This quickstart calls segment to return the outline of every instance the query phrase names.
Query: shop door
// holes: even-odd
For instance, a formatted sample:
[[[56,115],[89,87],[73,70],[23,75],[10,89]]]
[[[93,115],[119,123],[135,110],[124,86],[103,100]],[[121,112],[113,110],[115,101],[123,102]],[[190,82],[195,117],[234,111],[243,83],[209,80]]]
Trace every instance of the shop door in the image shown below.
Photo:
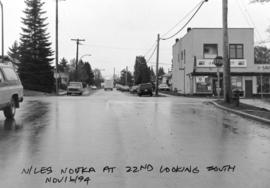
[[[252,97],[252,80],[245,80],[245,97],[249,98]]]

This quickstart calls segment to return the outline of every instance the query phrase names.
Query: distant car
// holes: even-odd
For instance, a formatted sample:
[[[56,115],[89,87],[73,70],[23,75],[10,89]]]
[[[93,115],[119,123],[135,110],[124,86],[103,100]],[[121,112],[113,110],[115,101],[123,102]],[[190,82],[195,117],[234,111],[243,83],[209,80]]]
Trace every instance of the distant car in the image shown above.
[[[142,83],[144,84],[139,84],[137,90],[137,91],[138,96],[144,95],[148,95],[152,96],[153,95],[152,90],[153,92],[153,87],[151,83]]]
[[[6,62],[4,63],[0,63],[0,110],[4,112],[4,114],[7,119],[11,119],[14,118],[16,112],[16,108],[19,108],[19,103],[23,101],[23,87],[19,78],[15,71],[11,62]]]
[[[121,91],[129,91],[130,90],[129,86],[122,86],[121,89]]]
[[[122,86],[121,84],[116,84],[115,88],[116,86],[116,90],[120,90]]]
[[[158,88],[159,90],[164,91],[170,91],[170,89],[167,84],[163,83],[159,85]]]
[[[91,88],[92,89],[94,90],[98,88],[94,85],[92,85]]]
[[[137,91],[138,85],[135,85],[130,88],[130,93],[136,93]]]
[[[67,88],[67,95],[75,94],[80,95],[84,94],[83,93],[83,86],[82,82],[70,82]]]

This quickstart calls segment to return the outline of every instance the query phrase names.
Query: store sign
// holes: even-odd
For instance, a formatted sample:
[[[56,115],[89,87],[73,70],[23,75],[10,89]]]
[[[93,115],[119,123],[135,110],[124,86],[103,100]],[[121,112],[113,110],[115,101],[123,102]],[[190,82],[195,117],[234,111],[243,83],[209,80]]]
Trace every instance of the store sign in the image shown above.
[[[196,83],[205,83],[206,81],[207,76],[197,76],[196,79]]]
[[[200,67],[216,67],[214,63],[214,59],[198,59],[197,61],[197,65],[195,66]]]
[[[196,67],[201,67],[205,68],[216,67],[214,63],[214,59],[199,59],[198,58]],[[231,67],[242,68],[247,67],[247,63],[245,59],[231,59],[230,61]]]
[[[231,67],[247,67],[247,63],[245,59],[231,59],[230,62]]]
[[[270,65],[258,65],[257,68],[258,70],[263,71],[270,71]]]

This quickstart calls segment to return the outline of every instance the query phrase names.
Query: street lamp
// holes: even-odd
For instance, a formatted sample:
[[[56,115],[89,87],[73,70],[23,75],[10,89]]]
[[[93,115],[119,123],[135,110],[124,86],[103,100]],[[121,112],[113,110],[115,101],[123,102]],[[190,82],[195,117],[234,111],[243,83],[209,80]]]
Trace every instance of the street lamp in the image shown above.
[[[0,1],[1,10],[2,20],[2,62],[4,62],[4,16],[3,9],[3,5],[1,1],[1,0]]]
[[[221,90],[220,85],[220,74],[219,70],[220,68],[223,64],[223,58],[221,56],[217,56],[214,60],[214,63],[217,68],[217,75],[218,79],[217,83],[218,81],[217,88],[218,99],[220,99],[220,94]]]
[[[93,56],[90,54],[86,54],[82,55],[79,59],[81,60],[83,57],[88,56]]]

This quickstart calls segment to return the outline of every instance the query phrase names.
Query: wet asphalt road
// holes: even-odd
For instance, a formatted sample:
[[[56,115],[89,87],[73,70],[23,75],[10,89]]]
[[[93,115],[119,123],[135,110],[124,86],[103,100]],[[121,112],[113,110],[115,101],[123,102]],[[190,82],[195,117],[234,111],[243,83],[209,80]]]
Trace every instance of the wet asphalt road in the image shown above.
[[[226,188],[230,187],[245,188],[268,188],[270,184],[270,125],[263,124],[234,115],[215,108],[207,103],[205,99],[197,99],[177,97],[139,97],[126,93],[99,90],[91,96],[34,97],[27,97],[16,115],[16,121],[5,121],[1,112],[0,119],[0,187],[11,188],[79,187],[112,188],[171,188],[175,187],[210,188]],[[222,172],[209,171],[206,167],[211,166],[225,167]],[[61,169],[67,168],[66,172],[61,174]],[[170,168],[170,172],[164,172],[166,167]],[[107,166],[116,168],[110,169],[103,169]],[[85,167],[84,171],[76,167]],[[172,173],[172,168],[178,165],[178,169],[174,168]],[[25,172],[32,166],[31,171]]]

